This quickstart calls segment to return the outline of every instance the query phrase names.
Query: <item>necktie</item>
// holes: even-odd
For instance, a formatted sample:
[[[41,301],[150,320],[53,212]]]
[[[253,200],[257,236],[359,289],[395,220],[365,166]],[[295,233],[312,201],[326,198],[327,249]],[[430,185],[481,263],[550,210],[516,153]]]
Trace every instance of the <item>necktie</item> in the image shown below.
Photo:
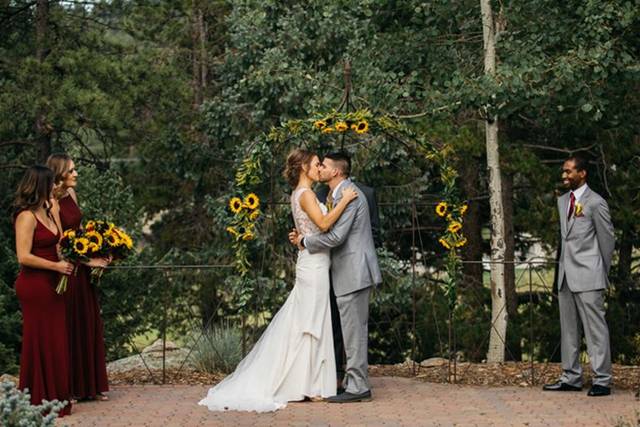
[[[567,221],[569,221],[574,212],[575,204],[575,196],[573,192],[571,192],[570,195],[570,204],[568,213],[567,217]]]
[[[333,194],[332,192],[328,194],[326,202],[326,206],[329,211],[331,211],[333,207]]]

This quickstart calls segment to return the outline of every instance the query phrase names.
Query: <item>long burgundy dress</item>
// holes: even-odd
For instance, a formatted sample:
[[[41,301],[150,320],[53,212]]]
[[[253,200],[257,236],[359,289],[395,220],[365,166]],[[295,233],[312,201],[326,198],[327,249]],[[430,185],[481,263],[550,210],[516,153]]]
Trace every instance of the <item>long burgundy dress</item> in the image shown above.
[[[55,290],[61,275],[55,271],[22,266],[15,283],[16,293],[20,303],[23,317],[22,346],[20,362],[20,375],[19,386],[21,390],[28,388],[31,395],[31,404],[40,405],[43,400],[71,401],[71,394],[69,380],[69,360],[65,305],[63,296],[56,294]],[[55,262],[59,261],[56,248],[60,236],[59,232],[53,233],[36,218],[37,224],[34,233],[31,254]],[[60,416],[69,415],[71,411],[71,403],[60,412]]]
[[[96,287],[91,283],[90,268],[82,264],[78,268],[76,274],[69,277],[67,290],[64,294],[66,307],[71,367],[71,391],[73,396],[79,399],[89,399],[94,398],[99,394],[109,390],[105,358],[105,350],[103,330],[103,326]],[[81,228],[82,213],[72,197],[68,196],[59,200],[61,224],[64,230]]]

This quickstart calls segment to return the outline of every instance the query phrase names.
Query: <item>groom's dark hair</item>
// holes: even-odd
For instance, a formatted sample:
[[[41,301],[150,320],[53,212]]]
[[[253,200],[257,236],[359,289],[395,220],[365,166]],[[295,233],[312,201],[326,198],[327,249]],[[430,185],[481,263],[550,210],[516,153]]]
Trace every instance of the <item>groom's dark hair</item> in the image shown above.
[[[341,172],[344,177],[349,177],[351,173],[351,158],[347,153],[343,152],[333,152],[335,153],[330,153],[324,156],[324,158],[329,159],[333,161]]]
[[[589,162],[586,158],[579,155],[573,155],[568,158],[564,161],[572,161],[574,164],[577,171],[583,171],[587,172],[587,177],[589,174]]]

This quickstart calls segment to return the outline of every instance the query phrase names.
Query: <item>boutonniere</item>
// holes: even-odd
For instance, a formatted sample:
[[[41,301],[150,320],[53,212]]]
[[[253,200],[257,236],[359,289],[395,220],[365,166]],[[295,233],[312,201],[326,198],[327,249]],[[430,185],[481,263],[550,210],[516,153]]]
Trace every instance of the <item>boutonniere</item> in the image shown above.
[[[576,203],[575,206],[575,212],[574,216],[576,217],[580,217],[584,216],[583,207],[580,203]]]

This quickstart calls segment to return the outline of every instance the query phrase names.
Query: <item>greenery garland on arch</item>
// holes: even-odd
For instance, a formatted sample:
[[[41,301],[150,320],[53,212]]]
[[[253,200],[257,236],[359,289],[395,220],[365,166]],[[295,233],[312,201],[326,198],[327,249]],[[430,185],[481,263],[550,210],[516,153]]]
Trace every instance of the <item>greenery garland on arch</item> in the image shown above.
[[[433,142],[423,135],[417,134],[398,118],[385,114],[375,114],[365,108],[350,112],[332,111],[315,114],[305,119],[288,120],[273,128],[248,147],[235,173],[234,185],[229,196],[229,205],[226,229],[231,239],[235,256],[234,263],[237,271],[245,281],[252,267],[248,257],[250,245],[261,238],[260,226],[264,219],[265,209],[261,209],[261,202],[257,188],[263,181],[264,160],[274,153],[302,145],[312,145],[308,141],[316,141],[316,146],[327,148],[331,145],[326,141],[339,142],[343,149],[347,137],[363,143],[375,141],[375,136],[383,136],[403,145],[437,165],[443,190],[434,214],[442,220],[442,231],[438,241],[446,253],[446,264],[447,277],[443,286],[451,309],[455,308],[457,283],[461,276],[461,259],[459,251],[467,242],[462,230],[464,217],[469,205],[460,198],[455,185],[458,173],[452,165],[454,153],[451,144]]]

